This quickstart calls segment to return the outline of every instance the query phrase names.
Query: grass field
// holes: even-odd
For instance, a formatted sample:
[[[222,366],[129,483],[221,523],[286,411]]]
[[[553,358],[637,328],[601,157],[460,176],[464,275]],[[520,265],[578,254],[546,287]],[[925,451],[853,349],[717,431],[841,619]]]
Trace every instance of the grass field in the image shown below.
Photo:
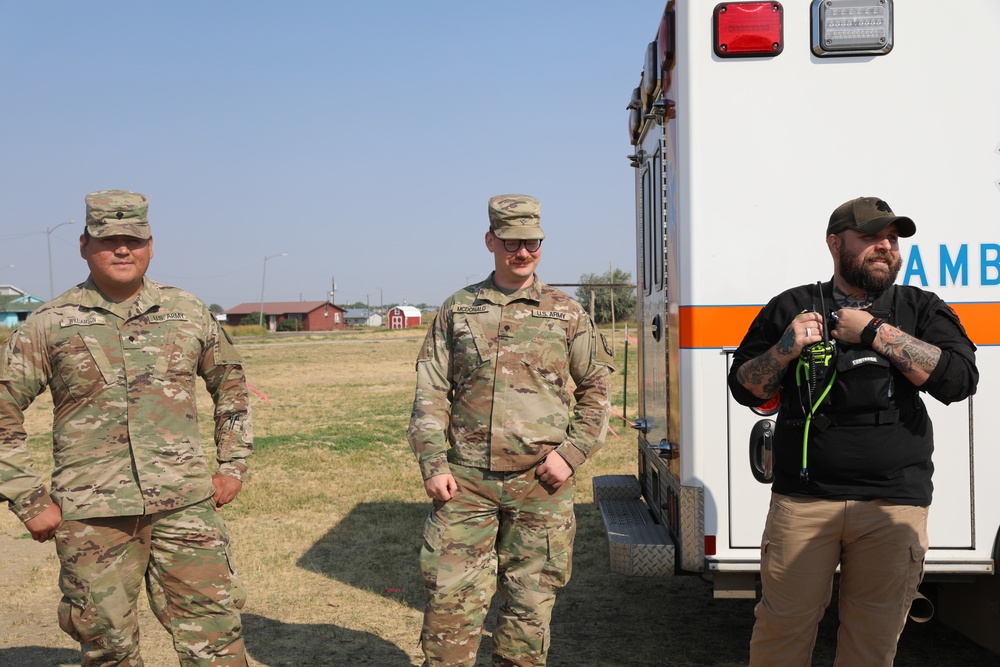
[[[233,535],[237,562],[251,594],[243,616],[251,666],[298,667],[354,666],[401,667],[420,664],[418,640],[423,596],[417,564],[422,522],[429,506],[405,438],[414,382],[413,364],[423,332],[380,333],[321,338],[275,338],[264,344],[238,340],[252,387],[256,452],[251,462],[252,479],[224,513]],[[662,580],[635,579],[609,574],[602,521],[592,502],[590,481],[593,474],[634,473],[636,434],[613,417],[614,430],[603,450],[579,472],[577,503],[578,526],[573,581],[560,595],[555,609],[550,667],[745,666],[753,616],[753,601],[712,600],[710,585],[692,575]],[[55,624],[58,566],[52,544],[33,544],[11,513],[1,513],[0,538],[5,567],[0,573],[0,666],[35,667],[78,664],[75,645]],[[934,621],[906,628],[896,665],[997,665],[997,659]],[[146,610],[141,617],[146,665],[153,667],[177,664],[168,637]],[[47,473],[51,402],[44,396],[28,412],[28,426],[39,469]],[[831,665],[836,621],[831,612],[823,623],[815,665]],[[635,416],[635,358],[629,368],[628,415]],[[622,411],[622,373],[616,377],[615,406]],[[487,635],[478,665],[489,665]],[[623,367],[623,337],[618,333],[618,366]],[[211,422],[203,418],[203,438],[210,443]],[[210,414],[207,395],[203,401],[203,414]]]

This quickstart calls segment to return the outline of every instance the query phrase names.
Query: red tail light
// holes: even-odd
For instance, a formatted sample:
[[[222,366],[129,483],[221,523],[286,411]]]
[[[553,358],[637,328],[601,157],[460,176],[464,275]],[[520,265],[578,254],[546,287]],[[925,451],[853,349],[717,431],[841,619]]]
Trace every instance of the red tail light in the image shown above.
[[[722,58],[774,56],[780,54],[783,48],[783,8],[779,2],[733,2],[718,4],[714,11],[714,48],[716,55]]]

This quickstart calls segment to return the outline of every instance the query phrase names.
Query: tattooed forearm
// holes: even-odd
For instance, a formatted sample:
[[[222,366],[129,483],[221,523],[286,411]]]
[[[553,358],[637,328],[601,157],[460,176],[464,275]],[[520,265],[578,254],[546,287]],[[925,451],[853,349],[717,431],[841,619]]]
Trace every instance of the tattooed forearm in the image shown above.
[[[777,392],[786,368],[780,361],[773,356],[772,351],[769,350],[760,356],[747,362],[737,370],[737,378],[739,383],[758,396],[765,398],[773,397]]]
[[[776,346],[779,353],[785,355],[790,354],[794,344],[794,339],[795,335],[793,330],[789,327],[779,340]]]
[[[893,326],[883,325],[879,330],[879,336],[875,339],[881,343],[877,351],[888,359],[917,386],[923,384],[934,370],[941,356],[941,350],[935,346],[915,338]]]

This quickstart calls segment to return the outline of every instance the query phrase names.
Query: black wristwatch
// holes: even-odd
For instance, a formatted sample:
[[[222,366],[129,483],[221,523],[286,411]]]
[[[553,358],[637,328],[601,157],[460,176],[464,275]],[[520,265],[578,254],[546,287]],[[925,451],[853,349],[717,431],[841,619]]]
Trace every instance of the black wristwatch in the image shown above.
[[[887,321],[883,318],[878,318],[876,317],[871,320],[863,329],[860,334],[860,339],[863,344],[871,348],[875,338],[877,336],[879,327]]]

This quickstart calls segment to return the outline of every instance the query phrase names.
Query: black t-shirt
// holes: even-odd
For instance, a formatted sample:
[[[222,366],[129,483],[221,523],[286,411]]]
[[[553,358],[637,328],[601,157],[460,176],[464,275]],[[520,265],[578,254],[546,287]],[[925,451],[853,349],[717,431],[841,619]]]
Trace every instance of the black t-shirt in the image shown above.
[[[929,505],[932,494],[933,429],[918,393],[925,392],[945,404],[964,399],[974,393],[978,379],[973,345],[954,312],[936,295],[912,286],[894,286],[888,322],[914,337],[942,349],[940,360],[924,385],[918,388],[884,358],[869,348],[838,343],[837,376],[810,424],[806,449],[807,481],[802,478],[804,417],[794,362],[785,374],[781,386],[782,406],[777,416],[774,443],[775,472],[774,491],[786,495],[804,495],[833,499],[883,499],[903,504]],[[818,305],[816,284],[793,288],[775,297],[761,310],[735,353],[728,383],[736,401],[754,407],[764,403],[736,381],[737,369],[775,345],[795,316]],[[885,423],[858,424],[873,415],[899,409],[899,418]],[[823,285],[827,305],[833,303],[830,282]]]

